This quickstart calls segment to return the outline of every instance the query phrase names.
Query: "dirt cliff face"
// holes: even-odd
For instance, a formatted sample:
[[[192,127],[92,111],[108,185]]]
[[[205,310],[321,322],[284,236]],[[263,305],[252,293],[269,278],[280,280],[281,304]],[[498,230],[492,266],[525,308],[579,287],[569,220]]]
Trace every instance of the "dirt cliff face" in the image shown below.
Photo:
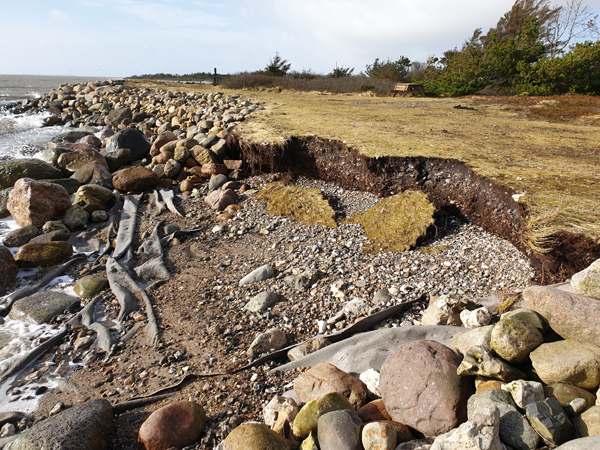
[[[315,136],[290,138],[284,145],[253,144],[247,143],[238,135],[232,135],[228,141],[229,149],[243,160],[246,171],[253,175],[269,172],[282,172],[294,177],[301,175],[333,182],[347,189],[368,191],[380,196],[386,196],[409,189],[425,191],[438,210],[446,210],[471,222],[494,234],[507,239],[528,255],[537,272],[536,281],[545,284],[563,281],[584,268],[600,257],[600,244],[585,236],[562,231],[555,236],[552,250],[544,254],[534,252],[522,242],[527,212],[526,206],[514,200],[513,196],[516,192],[476,173],[466,164],[458,160],[420,157],[398,157],[384,156],[372,158],[361,155],[357,149],[348,147],[340,141],[324,139]]]

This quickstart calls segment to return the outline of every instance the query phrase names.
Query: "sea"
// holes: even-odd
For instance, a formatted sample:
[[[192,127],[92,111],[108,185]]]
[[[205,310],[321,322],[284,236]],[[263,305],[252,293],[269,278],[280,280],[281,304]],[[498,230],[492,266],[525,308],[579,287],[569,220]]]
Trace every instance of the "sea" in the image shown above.
[[[16,102],[35,99],[65,83],[74,84],[92,82],[102,80],[94,77],[20,75],[0,75],[0,160],[19,158],[36,158],[46,160],[48,156],[44,150],[48,140],[66,130],[61,126],[44,127],[44,121],[50,114],[46,112],[15,114],[10,112],[12,107]],[[40,393],[55,386],[59,378],[68,374],[64,367],[54,367],[52,361],[42,366],[38,363],[34,368],[29,368],[0,386],[0,412],[9,411],[20,411],[28,413],[35,411]],[[35,325],[23,321],[0,317],[0,375],[13,362],[59,331],[48,325]],[[54,289],[72,293],[73,280],[61,276],[44,289]],[[0,220],[0,246],[4,235],[18,227],[10,217]],[[27,285],[29,279],[37,273],[37,268],[19,271],[16,287]],[[18,248],[9,248],[14,254]]]

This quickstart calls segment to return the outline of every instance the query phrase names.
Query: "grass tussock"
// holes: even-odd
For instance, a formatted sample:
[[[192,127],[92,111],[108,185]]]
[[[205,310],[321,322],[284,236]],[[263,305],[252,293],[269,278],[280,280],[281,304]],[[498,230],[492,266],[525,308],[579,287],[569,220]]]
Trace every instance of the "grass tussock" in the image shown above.
[[[332,228],[336,228],[337,224],[335,220],[335,212],[331,207],[321,191],[315,188],[300,188],[279,182],[275,182],[269,184],[255,195],[258,200],[265,201],[267,205],[268,212],[273,215],[292,217],[295,221],[310,225],[324,225]]]
[[[348,218],[348,222],[362,225],[367,235],[373,242],[364,250],[374,253],[385,251],[395,252],[408,250],[416,244],[418,239],[426,234],[428,227],[433,224],[435,208],[428,199],[426,194],[419,191],[406,191],[402,193],[394,195],[377,203],[374,207],[363,213],[356,214]]]

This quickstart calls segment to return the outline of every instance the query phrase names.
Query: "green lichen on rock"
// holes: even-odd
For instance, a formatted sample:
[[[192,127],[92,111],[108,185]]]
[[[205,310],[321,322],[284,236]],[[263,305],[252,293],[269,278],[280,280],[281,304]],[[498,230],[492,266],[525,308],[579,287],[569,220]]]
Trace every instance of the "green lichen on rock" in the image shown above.
[[[428,199],[427,195],[419,191],[406,191],[402,193],[394,195],[377,203],[374,207],[363,213],[355,214],[348,219],[349,222],[362,225],[367,235],[373,242],[365,250],[374,253],[382,251],[398,252],[408,250],[416,244],[418,239],[426,234],[427,228],[434,223],[433,215],[435,211],[435,207]]]
[[[324,225],[333,228],[337,227],[335,219],[335,212],[320,190],[315,188],[300,188],[295,186],[287,185],[281,182],[275,182],[267,185],[266,187],[256,194],[256,198],[267,203],[268,212],[273,215],[292,217],[295,221],[310,225]]]

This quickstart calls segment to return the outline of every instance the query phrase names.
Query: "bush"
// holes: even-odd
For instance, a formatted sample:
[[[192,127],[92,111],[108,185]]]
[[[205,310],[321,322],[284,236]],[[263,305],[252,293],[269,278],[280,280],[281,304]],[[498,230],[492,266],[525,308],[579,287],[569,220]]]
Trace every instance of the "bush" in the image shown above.
[[[392,61],[388,59],[385,63],[376,58],[373,64],[366,66],[365,74],[371,78],[386,79],[395,82],[405,81],[411,65],[409,58],[402,56],[396,61]]]

